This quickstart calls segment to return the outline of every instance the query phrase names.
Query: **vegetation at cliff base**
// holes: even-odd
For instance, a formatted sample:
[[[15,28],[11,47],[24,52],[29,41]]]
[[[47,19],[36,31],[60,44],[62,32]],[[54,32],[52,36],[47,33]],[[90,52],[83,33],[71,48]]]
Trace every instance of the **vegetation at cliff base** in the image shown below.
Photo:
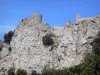
[[[16,68],[12,67],[8,70],[8,75],[15,75],[15,69]]]
[[[15,68],[13,67],[11,67],[8,71],[7,75],[27,75],[27,71],[23,69],[18,69],[16,73],[15,72]]]
[[[18,69],[16,73],[16,75],[27,75],[27,71],[23,69]]]

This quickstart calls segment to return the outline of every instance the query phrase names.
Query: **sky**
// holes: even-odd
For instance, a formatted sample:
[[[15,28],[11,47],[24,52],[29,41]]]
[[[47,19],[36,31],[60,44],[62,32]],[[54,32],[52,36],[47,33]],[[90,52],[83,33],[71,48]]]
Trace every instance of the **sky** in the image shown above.
[[[42,14],[43,18],[43,22],[47,22],[51,27],[58,26],[64,26],[64,24],[68,21],[70,21],[75,22],[76,18],[76,14],[80,14],[81,17],[88,17],[100,15],[100,0],[0,0],[0,39],[3,40],[3,38],[4,34],[11,30],[14,30],[19,23],[23,18],[25,18],[29,17],[32,13],[37,12]]]

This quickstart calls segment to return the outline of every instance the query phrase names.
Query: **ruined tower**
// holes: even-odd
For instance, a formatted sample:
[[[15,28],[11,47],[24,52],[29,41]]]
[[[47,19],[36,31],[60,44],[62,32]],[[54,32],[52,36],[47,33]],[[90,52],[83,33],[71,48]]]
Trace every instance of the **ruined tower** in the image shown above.
[[[21,20],[20,24],[23,25],[31,24],[34,25],[41,23],[42,23],[42,15],[39,13],[33,13],[29,18],[25,18]]]
[[[34,23],[34,25],[38,24],[42,22],[42,15],[39,13],[33,13],[32,15],[32,19]]]
[[[80,18],[80,15],[78,13],[76,16],[76,21],[77,23]]]

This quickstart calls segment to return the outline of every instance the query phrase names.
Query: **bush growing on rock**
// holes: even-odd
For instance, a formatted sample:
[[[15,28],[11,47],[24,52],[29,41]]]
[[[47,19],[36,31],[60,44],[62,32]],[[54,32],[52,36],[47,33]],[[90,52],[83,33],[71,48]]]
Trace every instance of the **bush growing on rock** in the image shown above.
[[[30,75],[37,75],[37,72],[36,71],[32,71],[32,74]]]
[[[11,40],[14,33],[13,31],[10,31],[4,35],[4,42],[9,43],[10,43]]]
[[[11,75],[15,75],[15,69],[16,68],[12,67],[8,70],[8,73],[6,74]]]
[[[0,52],[2,50],[3,46],[4,45],[0,45]]]
[[[52,38],[52,37],[56,37],[56,35],[55,34],[50,32],[51,33],[48,33],[44,36],[42,38],[43,44],[46,46],[53,45],[54,43],[54,42]]]
[[[12,48],[10,46],[8,50],[11,52],[12,50]]]
[[[36,71],[32,71],[32,74],[30,75],[40,75],[42,74],[38,74]]]
[[[27,71],[23,69],[18,69],[16,73],[16,75],[27,75]]]
[[[43,39],[43,43],[45,46],[54,44],[53,39],[51,37],[47,36],[43,36],[42,41]]]

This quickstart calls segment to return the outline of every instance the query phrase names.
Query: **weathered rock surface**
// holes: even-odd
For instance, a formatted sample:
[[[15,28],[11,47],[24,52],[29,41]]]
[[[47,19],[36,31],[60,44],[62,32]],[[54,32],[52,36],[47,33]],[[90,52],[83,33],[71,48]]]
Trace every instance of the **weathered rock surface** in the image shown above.
[[[100,17],[94,17],[93,20],[89,20],[80,22],[76,24],[70,24],[63,28],[54,28],[54,32],[48,24],[44,23],[41,22],[41,23],[36,22],[37,24],[38,25],[34,25],[34,21],[30,23],[26,23],[21,25],[21,23],[15,30],[15,32],[10,45],[11,45],[12,51],[9,55],[0,60],[0,71],[5,70],[5,72],[11,67],[15,67],[16,69],[20,68],[25,69],[29,72],[27,73],[31,73],[32,70],[36,70],[37,72],[41,73],[41,72],[45,67],[46,69],[51,68],[60,69],[64,67],[70,67],[81,63],[83,59],[86,52],[91,52],[92,47],[91,46],[90,44],[97,34],[100,28]],[[42,38],[46,33],[51,32],[51,31],[56,34],[57,37],[56,37],[54,41],[56,40],[55,45],[54,45],[52,50],[51,51],[52,46],[45,47],[43,44],[42,39]],[[40,22],[40,20],[38,21]],[[1,71],[0,73],[2,73]]]

